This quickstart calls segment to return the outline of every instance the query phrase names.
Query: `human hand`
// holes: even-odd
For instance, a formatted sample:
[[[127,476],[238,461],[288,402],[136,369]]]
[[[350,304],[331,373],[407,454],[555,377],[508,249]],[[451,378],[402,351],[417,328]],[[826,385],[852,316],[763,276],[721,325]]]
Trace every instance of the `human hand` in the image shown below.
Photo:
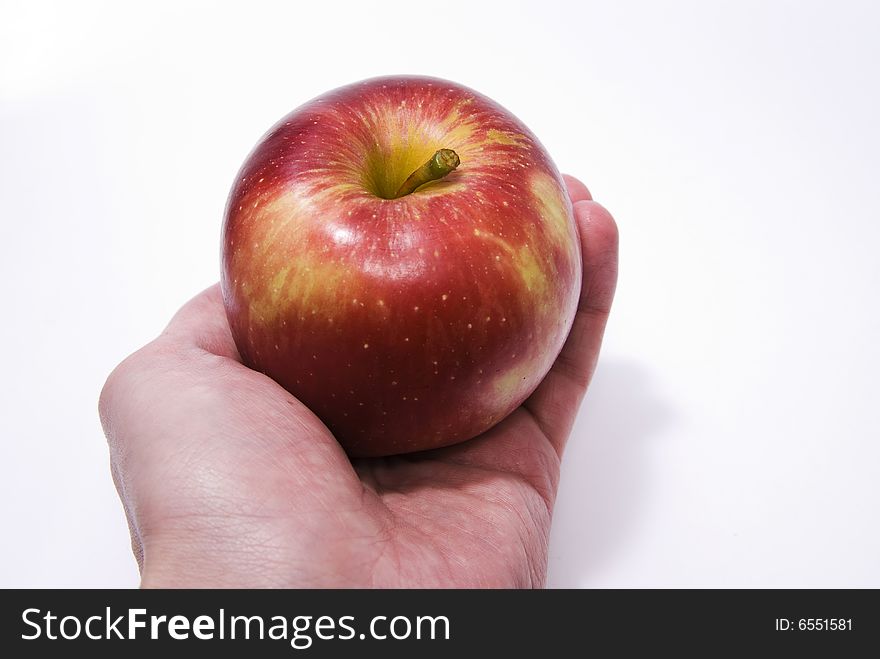
[[[582,244],[584,271],[579,310],[564,349],[541,385],[519,409],[480,437],[452,447],[396,457],[350,460],[319,418],[273,380],[244,366],[233,341],[217,284],[194,298],[177,313],[162,335],[123,361],[108,378],[98,406],[109,445],[112,472],[128,521],[144,587],[541,587],[545,581],[549,532],[563,449],[595,366],[617,279],[617,228],[608,212],[593,201],[582,182],[566,177]]]

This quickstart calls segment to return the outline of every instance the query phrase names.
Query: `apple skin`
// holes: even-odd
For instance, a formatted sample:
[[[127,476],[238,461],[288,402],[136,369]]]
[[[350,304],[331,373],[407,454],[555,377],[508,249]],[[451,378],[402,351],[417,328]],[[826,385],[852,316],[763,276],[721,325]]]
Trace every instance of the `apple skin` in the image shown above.
[[[508,111],[473,90],[438,78],[398,76],[372,79],[342,87],[306,103],[279,121],[260,141],[243,164],[228,199],[222,238],[222,291],[230,327],[244,364],[269,376],[306,405],[326,424],[350,456],[385,456],[451,445],[477,436],[502,420],[528,397],[550,369],[572,327],[581,283],[580,248],[570,202],[561,175],[536,137]],[[385,199],[439,148],[455,149],[462,162],[456,171],[399,199]]]

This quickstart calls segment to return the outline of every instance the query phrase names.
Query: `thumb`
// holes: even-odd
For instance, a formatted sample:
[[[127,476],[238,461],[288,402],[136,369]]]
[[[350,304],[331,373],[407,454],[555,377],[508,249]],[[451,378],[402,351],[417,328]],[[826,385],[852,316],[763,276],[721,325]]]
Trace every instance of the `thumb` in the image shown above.
[[[184,306],[161,336],[126,359],[111,373],[100,396],[99,411],[108,442],[114,478],[126,511],[136,552],[142,551],[145,566],[158,545],[192,543],[195,538],[236,545],[259,542],[266,518],[283,523],[294,518],[298,511],[334,508],[361,497],[361,486],[345,453],[319,419],[271,379],[242,365],[237,359],[217,287],[213,287]]]

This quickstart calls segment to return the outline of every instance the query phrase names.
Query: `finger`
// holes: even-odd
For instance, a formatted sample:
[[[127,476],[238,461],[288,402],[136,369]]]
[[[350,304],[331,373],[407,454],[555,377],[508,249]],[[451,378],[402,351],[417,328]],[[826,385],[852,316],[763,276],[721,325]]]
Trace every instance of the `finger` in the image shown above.
[[[547,376],[524,405],[531,413],[556,450],[561,454],[580,404],[594,371],[616,286],[618,262],[618,229],[610,213],[595,201],[579,200],[573,206],[580,236],[583,264],[583,279],[578,309],[572,328],[560,354]]]
[[[573,204],[579,201],[592,200],[592,197],[590,192],[586,185],[578,179],[570,175],[564,174],[562,175],[567,187],[569,196]]]
[[[184,305],[175,315],[163,333],[163,337],[171,338],[179,345],[199,348],[213,354],[241,361],[240,356],[233,339],[225,311],[219,283],[201,292]]]

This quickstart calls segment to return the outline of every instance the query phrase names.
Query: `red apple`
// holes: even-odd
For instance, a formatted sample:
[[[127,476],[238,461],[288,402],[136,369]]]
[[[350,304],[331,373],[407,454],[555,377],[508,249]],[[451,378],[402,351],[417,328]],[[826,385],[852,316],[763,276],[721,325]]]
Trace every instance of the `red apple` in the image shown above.
[[[244,163],[229,196],[222,239],[222,292],[231,329],[244,363],[274,379],[317,414],[351,456],[380,456],[428,449],[461,442],[488,430],[521,404],[549,371],[573,323],[581,279],[580,251],[571,206],[560,174],[537,138],[508,111],[475,91],[447,81],[421,77],[385,77],[349,85],[312,100],[286,116],[263,137]],[[428,165],[435,155],[446,163]]]

